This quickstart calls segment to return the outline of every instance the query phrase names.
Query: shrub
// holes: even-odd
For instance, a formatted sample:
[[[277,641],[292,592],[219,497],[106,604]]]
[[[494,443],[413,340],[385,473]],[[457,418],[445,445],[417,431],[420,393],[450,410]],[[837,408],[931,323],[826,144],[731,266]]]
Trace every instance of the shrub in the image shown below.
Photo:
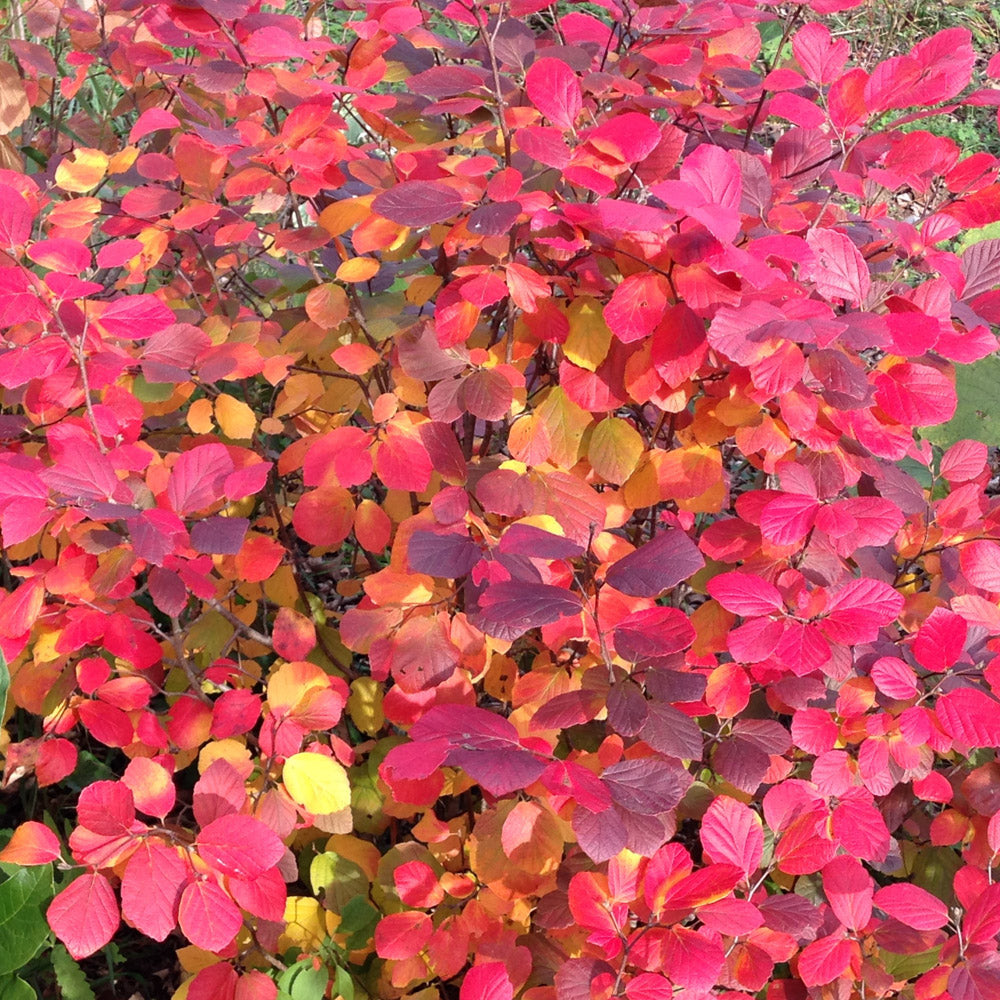
[[[109,945],[123,923],[151,942],[181,942],[182,998],[456,997],[466,1000],[867,997],[988,998],[1000,992],[1000,890],[991,877],[999,845],[1000,537],[989,455],[989,402],[958,408],[955,384],[995,388],[1000,240],[954,244],[964,231],[1000,221],[1000,161],[913,126],[954,107],[995,107],[996,90],[967,92],[976,58],[967,30],[947,29],[864,70],[816,16],[858,6],[850,0],[819,0],[790,9],[720,1],[573,4],[355,1],[282,10],[243,0],[90,4],[40,0],[17,9],[0,73],[1,431],[0,519],[8,589],[0,604],[8,726],[4,788],[40,788],[0,857],[0,985],[14,997],[31,995],[19,972],[53,932],[60,990],[90,990],[75,964]]]

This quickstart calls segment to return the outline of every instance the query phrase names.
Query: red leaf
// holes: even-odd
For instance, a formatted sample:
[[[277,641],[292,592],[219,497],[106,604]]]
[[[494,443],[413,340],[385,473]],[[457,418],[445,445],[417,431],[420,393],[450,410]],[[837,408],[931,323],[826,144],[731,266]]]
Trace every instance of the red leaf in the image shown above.
[[[688,617],[676,608],[655,607],[633,612],[618,622],[613,631],[615,651],[624,658],[634,662],[647,657],[664,656],[684,650],[694,642],[697,634]]]
[[[662,529],[653,539],[611,565],[605,576],[607,584],[627,595],[638,597],[656,597],[690,577],[704,566],[704,559],[694,542],[681,530],[673,528]]]
[[[171,811],[175,803],[176,793],[171,772],[160,764],[148,758],[136,757],[129,762],[122,779],[131,791],[137,808],[147,815],[162,819]]]
[[[239,978],[235,969],[227,962],[218,962],[202,969],[191,979],[186,994],[186,1000],[235,1000],[237,984]]]
[[[402,182],[376,196],[372,203],[372,210],[399,225],[418,228],[446,221],[458,215],[463,210],[463,199],[456,189],[440,181],[411,180]]]
[[[281,657],[290,661],[305,660],[316,646],[316,631],[313,622],[305,616],[287,607],[281,607],[278,611],[272,629],[272,640],[275,652]]]
[[[650,337],[661,321],[667,309],[669,289],[661,276],[651,272],[641,272],[627,277],[617,286],[603,312],[607,325],[622,343],[630,343]]]
[[[155,841],[145,840],[129,860],[122,878],[121,893],[123,914],[130,923],[148,937],[163,942],[176,926],[179,900],[191,870],[174,849]]]
[[[49,925],[65,946],[74,959],[82,959],[94,953],[110,941],[121,922],[116,898],[108,880],[96,871],[80,876],[54,898],[48,908],[47,917]]]
[[[793,35],[792,44],[793,55],[808,78],[813,82],[823,84],[832,83],[838,76],[850,53],[850,45],[846,38],[840,38],[834,43],[829,28],[817,21],[805,25]]]
[[[226,892],[214,881],[198,880],[191,883],[184,889],[179,902],[178,919],[181,930],[193,944],[208,951],[220,952],[230,944],[243,925],[243,918],[239,909]]]
[[[99,322],[110,336],[121,339],[143,339],[163,330],[175,322],[174,313],[156,295],[143,293],[123,296],[113,300],[100,315]]]
[[[530,67],[525,77],[525,88],[530,101],[552,123],[564,129],[572,129],[582,108],[582,93],[579,81],[571,68],[560,59],[546,57],[536,60]]]
[[[225,815],[217,818],[200,831],[195,842],[200,857],[210,865],[224,874],[244,879],[258,877],[278,863],[284,853],[284,846],[277,834],[260,821],[244,815]]]
[[[414,957],[427,945],[433,932],[433,927],[430,917],[422,912],[411,911],[384,916],[375,928],[374,941],[376,952],[383,959],[405,960]]]
[[[275,1000],[278,992],[277,983],[263,972],[256,970],[252,970],[243,974],[237,982],[234,1000]]]
[[[680,879],[668,887],[665,893],[658,897],[658,906],[661,911],[689,911],[728,896],[732,891],[745,877],[744,869],[740,866],[723,863],[707,865]]]
[[[911,667],[902,660],[895,657],[882,657],[872,665],[870,675],[879,690],[890,697],[899,700],[906,700],[918,696],[920,689],[915,675]]]
[[[855,953],[856,945],[853,941],[845,940],[841,935],[835,934],[817,940],[806,946],[799,957],[798,968],[799,976],[804,984],[808,987],[820,986],[832,982],[845,974]]]
[[[52,490],[63,495],[71,504],[85,500],[100,500],[107,501],[126,498],[119,494],[120,482],[108,457],[89,445],[78,445],[61,453],[58,463],[42,472],[41,477]]]
[[[675,985],[685,986],[694,991],[708,991],[716,983],[725,961],[725,954],[719,939],[712,940],[708,931],[697,931],[681,926],[674,926],[669,929],[663,938],[663,967],[670,970],[670,976]]]
[[[947,421],[955,414],[957,399],[954,384],[945,374],[929,366],[903,362],[878,376],[875,381],[876,390],[875,397],[878,404],[885,413],[902,424],[915,427],[936,425]]]
[[[673,809],[683,797],[691,780],[681,765],[672,765],[661,758],[652,758],[623,760],[606,768],[600,777],[615,802],[624,809],[644,815],[659,814]]]
[[[415,860],[404,864],[394,870],[393,879],[396,890],[403,902],[408,906],[420,908],[435,906],[443,900],[443,892],[437,876],[429,865],[422,861]]]
[[[932,931],[945,926],[949,918],[947,906],[942,900],[916,885],[902,883],[898,883],[878,889],[874,896],[874,904],[892,917],[917,930]]]

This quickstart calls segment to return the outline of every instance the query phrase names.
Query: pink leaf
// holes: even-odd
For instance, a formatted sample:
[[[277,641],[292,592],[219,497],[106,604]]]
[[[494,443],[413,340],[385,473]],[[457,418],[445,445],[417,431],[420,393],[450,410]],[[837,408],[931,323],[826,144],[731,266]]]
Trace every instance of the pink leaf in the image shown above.
[[[384,959],[404,960],[414,957],[424,948],[429,941],[433,932],[433,927],[430,917],[425,913],[414,911],[385,915],[376,927],[374,934],[374,943],[377,954]]]
[[[28,201],[14,188],[6,184],[0,184],[0,245],[11,248],[25,244],[30,236],[34,217],[34,213]]]
[[[554,58],[540,58],[532,64],[525,77],[525,87],[530,101],[552,123],[564,129],[572,129],[582,108],[582,92],[576,75],[564,61]]]
[[[960,547],[960,565],[969,583],[978,588],[993,593],[1000,593],[1000,545],[987,540],[975,540]]]
[[[208,880],[192,881],[184,890],[179,901],[178,920],[182,931],[193,944],[208,951],[221,952],[231,943],[243,924],[243,918],[239,909],[229,896],[216,882]]]
[[[486,962],[474,966],[465,973],[459,993],[460,1000],[513,1000],[513,987],[504,964],[500,962]]]
[[[62,941],[73,958],[82,959],[94,953],[110,941],[121,921],[115,895],[107,878],[97,872],[90,872],[79,877],[53,899],[47,910],[48,923],[58,938]]]
[[[873,881],[857,859],[846,855],[841,855],[829,862],[822,870],[824,892],[831,907],[839,920],[850,929],[856,931],[865,927],[871,918],[874,887]]]
[[[728,611],[746,617],[757,617],[784,612],[784,602],[778,589],[771,583],[756,575],[733,571],[721,574],[708,581],[707,587],[708,593]]]
[[[176,926],[178,903],[191,869],[178,855],[177,851],[156,841],[146,840],[130,858],[123,874],[121,888],[122,910],[126,920],[148,937],[163,942]]]
[[[225,815],[217,818],[200,831],[194,843],[200,857],[217,870],[227,875],[245,879],[258,877],[278,863],[284,853],[284,845],[275,833],[263,823],[251,817],[243,815]]]
[[[88,786],[81,792],[77,805],[77,818],[79,825],[93,832],[107,836],[118,836],[129,833],[136,818],[133,795],[130,789],[124,783],[110,780],[96,782]]]
[[[836,592],[830,600],[828,613],[822,623],[823,631],[832,642],[848,645],[874,641],[881,627],[895,620],[902,609],[904,601],[903,596],[886,583],[868,578],[862,578],[850,582]]]
[[[1000,702],[975,688],[959,688],[940,696],[935,707],[935,712],[944,731],[962,745],[969,747],[1000,747]]]
[[[968,632],[968,626],[964,618],[944,608],[939,607],[934,609],[921,625],[912,645],[913,654],[921,665],[935,672],[942,672],[956,663],[963,653]]]
[[[223,498],[223,484],[233,471],[233,461],[224,445],[218,444],[204,444],[183,453],[173,465],[167,487],[167,498],[173,511],[182,517],[202,509]]]
[[[737,866],[748,875],[757,869],[762,856],[764,843],[762,822],[756,813],[745,805],[727,796],[718,796],[713,800],[705,814],[700,831],[700,837],[705,851],[715,862],[726,862]]]
[[[901,883],[880,888],[874,895],[874,904],[892,917],[917,930],[929,931],[941,928],[948,922],[949,916],[947,906],[942,900],[916,885]]]
[[[899,423],[915,427],[936,425],[949,420],[954,415],[957,404],[957,397],[953,381],[940,371],[926,365],[903,363],[892,367],[889,371],[881,374],[875,380],[875,398],[880,408]]]
[[[868,267],[857,248],[847,236],[835,230],[822,228],[809,230],[807,241],[814,252],[816,259],[803,267],[803,275],[813,282],[819,292],[828,298],[841,298],[859,306],[869,293],[871,283]]]

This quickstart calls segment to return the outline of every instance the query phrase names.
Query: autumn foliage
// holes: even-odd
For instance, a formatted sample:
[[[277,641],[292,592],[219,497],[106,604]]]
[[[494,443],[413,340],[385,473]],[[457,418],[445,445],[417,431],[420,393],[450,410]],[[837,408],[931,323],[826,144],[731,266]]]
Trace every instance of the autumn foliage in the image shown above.
[[[918,431],[954,417],[956,370],[994,354],[1000,317],[1000,240],[956,252],[956,236],[1000,219],[1000,161],[928,132],[921,118],[998,100],[999,59],[979,60],[964,29],[947,30],[877,64],[859,65],[822,19],[858,0],[815,0],[790,9],[766,3],[340,0],[308,7],[241,0],[27,0],[11,15],[0,73],[0,523],[4,550],[0,645],[8,666],[3,789],[42,792],[0,856],[8,887],[23,875],[70,965],[99,951],[125,926],[178,948],[187,1000],[391,998],[482,1000],[988,998],[1000,997],[1000,760],[1000,519],[985,442],[932,443]],[[75,814],[46,814],[46,795],[76,787]],[[0,955],[0,987],[30,989]]]

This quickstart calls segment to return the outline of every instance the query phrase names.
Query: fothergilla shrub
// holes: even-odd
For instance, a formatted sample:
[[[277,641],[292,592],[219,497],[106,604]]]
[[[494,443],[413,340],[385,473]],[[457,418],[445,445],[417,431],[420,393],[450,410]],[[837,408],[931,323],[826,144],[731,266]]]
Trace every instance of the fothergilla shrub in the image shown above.
[[[997,384],[1000,242],[968,235],[1000,219],[1000,160],[932,132],[942,114],[999,103],[1000,57],[982,58],[962,27],[860,66],[829,18],[858,0],[801,3],[338,0],[316,4],[27,0],[10,8],[0,78],[0,504],[5,792],[21,819],[2,853],[0,893],[19,915],[0,923],[0,987],[31,995],[24,969],[47,944],[62,992],[115,937],[178,948],[186,1000],[392,998],[480,1000],[990,998],[1000,997],[1000,792],[1000,522],[985,409],[962,401]]]

